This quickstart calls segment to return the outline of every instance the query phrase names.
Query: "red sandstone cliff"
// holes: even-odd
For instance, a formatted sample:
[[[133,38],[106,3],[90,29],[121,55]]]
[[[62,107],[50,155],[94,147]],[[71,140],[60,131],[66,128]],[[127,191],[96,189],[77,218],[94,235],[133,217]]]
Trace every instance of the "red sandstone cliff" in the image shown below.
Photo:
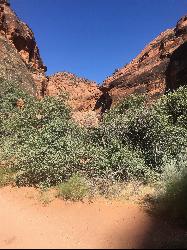
[[[94,82],[78,77],[73,74],[65,72],[58,73],[47,78],[45,74],[46,68],[42,61],[33,33],[29,27],[19,19],[11,8],[7,0],[0,0],[0,77],[14,80],[20,82],[24,89],[28,90],[32,94],[37,94],[40,98],[45,95],[56,96],[63,92],[68,93],[68,103],[72,108],[76,120],[80,120],[86,116],[97,119],[97,115],[106,111],[114,104],[121,100],[128,95],[134,93],[142,93],[146,94],[153,99],[163,94],[169,89],[174,89],[187,83],[187,16],[182,17],[177,24],[175,28],[169,29],[162,33],[147,46],[134,60],[124,67],[116,71],[112,76],[108,77],[100,87]]]
[[[46,68],[43,63],[35,40],[34,35],[30,28],[26,24],[20,20],[11,8],[7,0],[0,0],[0,36],[8,40],[16,49],[31,75],[35,82],[38,96],[42,96],[47,83],[47,79],[45,75]]]
[[[151,98],[155,98],[165,93],[169,89],[173,90],[179,86],[187,83],[187,16],[183,16],[177,24],[175,28],[169,29],[162,33],[147,46],[134,60],[124,67],[116,71],[113,75],[109,77],[104,81],[103,86],[107,89],[114,103],[118,102],[126,96],[133,93],[143,93],[147,94]]]
[[[68,105],[72,108],[73,114],[74,119],[80,123],[85,125],[85,120],[87,123],[87,125],[96,125],[98,121],[97,113],[100,113],[98,108],[97,112],[92,111],[95,109],[97,100],[102,96],[102,92],[99,89],[98,85],[94,81],[90,81],[84,78],[80,77],[68,72],[61,72],[49,77],[49,80],[47,88],[46,94],[50,96],[57,96],[66,92],[67,96],[67,101]]]
[[[103,85],[99,87],[94,83],[87,81],[86,83],[83,78],[78,78],[72,74],[64,72],[65,73],[59,73],[49,78],[49,83],[47,89],[47,95],[58,95],[60,91],[67,92],[69,96],[69,104],[73,109],[75,111],[87,112],[88,111],[97,111],[97,113],[103,113],[110,108],[112,104],[114,105],[128,95],[133,93],[146,94],[152,100],[165,93],[168,89],[172,90],[182,85],[187,83],[187,16],[183,16],[177,24],[175,28],[164,31],[146,47],[134,60],[124,67],[118,70],[104,81]]]
[[[49,77],[49,82],[47,88],[47,95],[51,96],[55,96],[60,94],[61,93],[67,93],[68,97],[68,102],[71,107],[76,111],[82,111],[93,110],[95,106],[97,99],[101,96],[102,92],[100,91],[96,82],[87,80],[87,79],[79,77],[71,73],[67,72],[61,72]]]
[[[0,37],[0,93],[1,91],[1,81],[8,80],[8,82],[17,83],[19,83],[19,86],[24,90],[30,94],[33,95],[37,94],[36,93],[36,87],[32,75],[28,70],[28,69],[23,61],[17,52],[17,51],[11,42],[10,42],[5,38],[1,36]]]

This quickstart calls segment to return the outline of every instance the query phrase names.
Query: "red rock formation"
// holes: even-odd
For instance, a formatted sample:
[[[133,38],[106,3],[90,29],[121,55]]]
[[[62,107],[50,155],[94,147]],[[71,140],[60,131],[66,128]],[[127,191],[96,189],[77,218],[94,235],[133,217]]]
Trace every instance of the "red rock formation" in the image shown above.
[[[8,82],[17,83],[19,83],[19,86],[28,93],[32,95],[36,95],[36,87],[32,75],[29,71],[27,67],[21,58],[13,44],[4,37],[0,35],[0,93],[1,91],[1,81],[8,80]]]
[[[49,80],[47,88],[46,94],[50,96],[57,96],[61,94],[67,94],[67,101],[68,105],[72,108],[73,114],[73,118],[80,124],[88,126],[93,126],[97,125],[99,117],[99,108],[97,109],[98,113],[94,111],[96,104],[97,100],[102,96],[102,92],[99,89],[98,85],[94,81],[90,81],[84,78],[78,77],[72,73],[66,72],[61,72],[49,77]]]
[[[10,5],[7,0],[0,0],[0,35],[4,37],[12,43],[15,47],[24,62],[31,73],[35,81],[37,88],[38,96],[43,95],[44,90],[47,80],[45,74],[46,68],[43,63],[39,53],[39,50],[36,43],[33,32],[31,30],[25,23],[21,21],[10,7]]]
[[[186,43],[187,39],[187,16],[183,16],[179,21],[174,29],[169,29],[162,33],[155,39],[131,62],[129,64],[118,70],[111,76],[107,78],[104,82],[103,86],[107,89],[114,103],[118,102],[126,96],[133,93],[143,93],[148,94],[149,98],[154,98],[163,94],[169,89],[174,89],[181,85],[186,84],[187,80],[187,47]]]
[[[94,82],[78,77],[73,74],[65,72],[55,74],[47,78],[45,74],[46,68],[43,63],[33,33],[30,28],[17,17],[10,7],[8,0],[0,0],[0,77],[5,78],[7,75],[11,80],[20,81],[24,88],[32,94],[36,92],[39,97],[46,95],[53,96],[57,96],[62,92],[68,93],[68,103],[73,110],[75,119],[84,123],[84,118],[90,123],[97,124],[97,114],[103,113],[111,107],[112,103],[114,104],[121,100],[126,96],[132,93],[145,93],[152,99],[163,94],[169,89],[174,89],[183,84],[187,84],[187,15],[181,18],[174,29],[169,29],[162,33],[147,46],[132,62],[120,69],[116,70],[114,74],[106,79],[101,87]]]
[[[97,84],[95,82],[87,80],[87,79],[79,77],[71,73],[67,72],[61,72],[49,77],[49,82],[47,88],[47,95],[52,96],[56,96],[62,93],[66,93],[68,96],[68,102],[74,111],[84,111],[93,110],[98,99],[102,94],[102,93],[99,89]]]

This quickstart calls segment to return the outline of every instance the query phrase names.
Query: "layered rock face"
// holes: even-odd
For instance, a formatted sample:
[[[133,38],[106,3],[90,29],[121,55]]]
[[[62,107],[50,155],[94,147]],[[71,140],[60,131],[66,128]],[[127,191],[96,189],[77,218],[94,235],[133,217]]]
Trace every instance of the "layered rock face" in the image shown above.
[[[49,82],[47,88],[46,94],[50,96],[56,96],[62,93],[66,93],[68,97],[68,102],[74,111],[84,111],[93,110],[95,107],[96,102],[98,99],[102,94],[102,92],[100,91],[96,82],[87,80],[87,79],[79,77],[71,73],[67,72],[61,72],[49,77]]]
[[[25,64],[27,68],[35,82],[37,94],[39,96],[43,96],[46,87],[47,81],[45,74],[46,68],[43,63],[39,53],[39,50],[36,43],[33,32],[31,30],[25,23],[20,20],[10,7],[10,5],[7,0],[0,0],[0,36],[3,37],[13,45],[19,54],[22,60]]]
[[[134,60],[127,65],[120,69],[116,71],[113,75],[109,77],[104,81],[103,85],[107,90],[112,99],[114,104],[121,100],[128,95],[134,93],[143,93],[148,95],[152,99],[156,98],[165,93],[168,89],[173,90],[180,86],[187,83],[187,16],[183,16],[179,21],[174,29],[169,29],[162,33],[147,46]]]
[[[91,118],[92,116],[92,121],[95,120],[94,123],[96,122],[97,124],[97,115],[94,111],[94,109],[98,111],[99,113],[99,108],[95,109],[96,104],[97,100],[101,97],[103,93],[100,91],[98,86],[95,81],[90,81],[84,78],[78,77],[74,74],[67,72],[61,72],[49,77],[49,80],[46,93],[49,96],[57,96],[61,94],[67,94],[67,101],[68,105],[72,108],[74,118],[80,123],[84,123],[84,120],[90,116]]]

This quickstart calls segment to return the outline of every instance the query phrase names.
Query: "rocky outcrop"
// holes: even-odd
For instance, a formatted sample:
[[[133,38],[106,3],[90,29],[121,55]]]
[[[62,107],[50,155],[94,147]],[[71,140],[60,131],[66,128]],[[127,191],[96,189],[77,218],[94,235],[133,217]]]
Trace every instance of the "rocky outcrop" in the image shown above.
[[[67,72],[61,72],[49,77],[49,82],[48,84],[46,93],[50,96],[55,96],[66,93],[69,105],[71,106],[74,111],[84,111],[93,110],[95,106],[96,102],[102,94],[102,92],[100,91],[96,82],[90,81],[84,78],[78,77],[74,74]]]
[[[112,99],[114,104],[121,100],[128,95],[134,93],[142,93],[147,94],[149,98],[153,99],[163,94],[168,90],[172,90],[178,87],[187,83],[187,16],[185,16],[180,19],[175,28],[169,29],[162,33],[147,46],[134,60],[127,65],[120,69],[116,70],[114,74],[106,79],[102,85],[106,88]]]
[[[25,64],[27,68],[35,82],[38,97],[39,96],[43,96],[47,83],[47,79],[45,75],[46,67],[43,63],[35,40],[34,35],[30,28],[23,22],[21,21],[10,7],[8,0],[0,0],[0,36],[6,38],[15,48],[19,54],[22,60]]]
[[[1,80],[5,80],[5,79],[13,83],[15,82],[19,84],[23,90],[27,91],[30,95],[35,95],[36,91],[36,89],[34,81],[32,77],[25,64],[17,52],[17,51],[13,45],[5,38],[1,36],[0,37],[0,90],[1,88]]]
[[[88,126],[94,125],[98,123],[98,116],[100,112],[101,107],[95,108],[98,100],[103,94],[96,83],[96,82],[88,80],[84,78],[78,77],[74,74],[67,72],[61,72],[49,77],[49,80],[46,93],[49,96],[56,96],[65,94],[67,98],[67,103],[72,109],[73,114],[73,118],[81,124],[86,124],[86,122]]]
[[[97,124],[100,115],[106,112],[110,107],[130,94],[135,93],[141,93],[146,94],[152,100],[163,94],[168,90],[173,90],[187,83],[187,16],[182,17],[177,24],[175,28],[164,31],[146,47],[132,62],[120,69],[116,70],[114,74],[106,79],[101,87],[94,82],[67,72],[61,72],[49,77],[45,76],[46,67],[43,63],[33,33],[29,27],[17,17],[7,0],[0,0],[0,78],[6,79],[19,82],[23,88],[33,95],[40,97],[46,95],[53,96],[57,96],[63,93],[68,95],[67,101],[73,112],[73,117],[82,124],[88,121],[88,126]]]

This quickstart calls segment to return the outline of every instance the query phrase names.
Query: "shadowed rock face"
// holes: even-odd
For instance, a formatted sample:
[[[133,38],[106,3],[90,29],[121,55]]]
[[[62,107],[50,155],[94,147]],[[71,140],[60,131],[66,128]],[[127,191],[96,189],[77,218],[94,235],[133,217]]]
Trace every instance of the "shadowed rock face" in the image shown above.
[[[187,85],[187,42],[185,42],[176,49],[173,53],[170,58],[170,60],[166,73],[166,89],[169,90],[175,90],[179,87],[182,86]]]
[[[111,97],[109,92],[107,88],[105,88],[102,86],[100,86],[99,89],[102,93],[98,99],[97,100],[95,104],[94,110],[99,110],[99,111],[101,115],[108,111],[108,109],[109,111],[112,105],[112,97]]]
[[[42,61],[41,56],[40,58],[39,50],[36,43],[33,32],[31,30],[25,23],[20,20],[10,7],[10,5],[7,0],[0,0],[0,35],[5,38],[12,43],[12,44],[16,49],[31,75],[35,82],[37,93],[38,96],[43,96],[45,87],[46,83],[47,85],[47,80],[45,74],[46,68]]]
[[[1,79],[5,79],[11,82],[15,82],[19,83],[20,87],[27,92],[32,95],[35,95],[36,91],[35,84],[33,79],[25,64],[17,52],[17,51],[11,42],[10,42],[5,38],[0,36],[0,77]],[[1,90],[1,85],[0,88]]]
[[[187,84],[187,46],[185,42],[187,41],[187,16],[183,16],[179,21],[174,29],[169,29],[162,33],[147,46],[134,60],[124,67],[116,71],[113,75],[109,77],[104,81],[103,86],[108,89],[108,93],[109,92],[114,104],[121,100],[126,96],[133,93],[141,93],[146,94],[152,99],[153,99],[165,93],[169,89],[175,89],[182,85]]]

